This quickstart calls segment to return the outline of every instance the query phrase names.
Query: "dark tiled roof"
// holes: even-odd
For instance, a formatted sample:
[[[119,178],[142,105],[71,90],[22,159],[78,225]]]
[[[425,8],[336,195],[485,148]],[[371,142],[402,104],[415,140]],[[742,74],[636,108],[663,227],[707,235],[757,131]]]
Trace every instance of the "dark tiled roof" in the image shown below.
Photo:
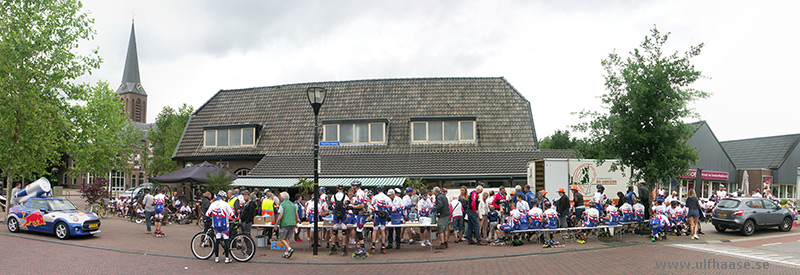
[[[320,170],[320,176],[392,176],[415,177],[480,175],[487,176],[495,175],[502,176],[525,174],[528,162],[536,159],[549,158],[569,158],[574,156],[574,150],[517,150],[513,151],[458,151],[375,154],[366,153],[322,155]],[[310,176],[313,172],[313,163],[311,154],[264,156],[247,177],[285,177]]]
[[[731,158],[737,169],[776,169],[780,167],[784,161],[800,141],[800,134],[776,136],[740,140],[726,141],[720,143]]]
[[[534,129],[529,102],[502,77],[494,78],[425,78],[362,80],[295,84],[220,91],[194,113],[186,128],[174,155],[175,159],[194,158],[220,158],[240,156],[270,156],[310,154],[313,137],[313,113],[306,96],[305,89],[314,86],[326,87],[328,95],[320,112],[319,120],[372,119],[385,119],[389,120],[387,145],[326,147],[322,149],[324,155],[344,155],[352,153],[377,154],[405,154],[433,151],[479,151],[532,150],[536,149]],[[434,117],[438,116],[460,116],[476,118],[478,143],[474,144],[456,144],[410,145],[409,119],[413,117]],[[262,124],[256,147],[236,148],[202,148],[203,126],[246,124]]]

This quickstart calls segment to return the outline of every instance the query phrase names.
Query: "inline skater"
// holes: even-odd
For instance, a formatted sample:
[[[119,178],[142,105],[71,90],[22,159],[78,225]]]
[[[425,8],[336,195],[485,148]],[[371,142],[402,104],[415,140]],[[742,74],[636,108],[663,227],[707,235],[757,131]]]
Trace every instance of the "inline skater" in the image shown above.
[[[163,189],[160,189],[157,195],[153,197],[153,203],[155,211],[154,219],[155,223],[155,228],[154,237],[164,237],[165,235],[161,229],[162,224],[162,220],[164,216],[164,207],[167,199],[164,193]]]

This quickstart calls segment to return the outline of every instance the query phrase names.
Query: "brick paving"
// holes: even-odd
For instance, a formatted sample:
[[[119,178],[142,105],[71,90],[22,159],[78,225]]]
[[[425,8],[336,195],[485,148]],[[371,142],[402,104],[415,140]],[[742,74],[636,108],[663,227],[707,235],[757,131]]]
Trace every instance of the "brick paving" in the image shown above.
[[[643,244],[599,250],[546,254],[494,259],[481,259],[457,262],[369,265],[313,265],[242,263],[223,264],[189,258],[158,256],[102,250],[8,236],[2,233],[0,240],[4,245],[0,253],[0,258],[4,259],[2,268],[6,274],[47,274],[51,273],[112,274],[208,274],[224,272],[250,273],[263,272],[282,274],[340,273],[355,274],[396,274],[401,272],[405,274],[521,274],[542,273],[553,274],[573,274],[587,272],[606,274],[687,274],[691,273],[714,274],[797,274],[800,270],[774,264],[766,270],[731,270],[723,269],[690,270],[670,269],[656,266],[657,261],[684,261],[693,265],[701,261],[732,262],[746,262],[753,266],[757,263],[730,257],[679,249],[658,244]]]

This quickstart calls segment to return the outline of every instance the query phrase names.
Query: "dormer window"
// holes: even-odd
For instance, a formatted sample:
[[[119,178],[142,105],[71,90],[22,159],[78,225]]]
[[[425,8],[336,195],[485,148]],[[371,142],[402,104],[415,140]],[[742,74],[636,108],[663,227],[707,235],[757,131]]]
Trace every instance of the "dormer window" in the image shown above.
[[[432,117],[430,118],[412,118],[410,122],[411,124],[411,143],[468,143],[477,141],[476,134],[476,119],[473,117]]]
[[[343,145],[353,145],[386,144],[386,127],[389,121],[385,119],[365,119],[363,120],[329,120],[323,121],[323,141],[338,141]]]
[[[213,126],[204,128],[204,147],[250,147],[255,146],[256,141],[257,129],[260,125],[250,124],[245,124],[241,125]]]

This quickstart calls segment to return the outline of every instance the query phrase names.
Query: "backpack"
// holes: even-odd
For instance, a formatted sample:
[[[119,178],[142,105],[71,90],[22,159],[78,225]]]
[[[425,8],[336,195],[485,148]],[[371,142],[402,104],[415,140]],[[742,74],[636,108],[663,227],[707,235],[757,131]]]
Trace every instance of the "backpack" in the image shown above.
[[[334,214],[337,219],[342,220],[346,215],[346,213],[344,203],[344,197],[343,195],[341,200],[337,200],[335,194],[334,196]]]

